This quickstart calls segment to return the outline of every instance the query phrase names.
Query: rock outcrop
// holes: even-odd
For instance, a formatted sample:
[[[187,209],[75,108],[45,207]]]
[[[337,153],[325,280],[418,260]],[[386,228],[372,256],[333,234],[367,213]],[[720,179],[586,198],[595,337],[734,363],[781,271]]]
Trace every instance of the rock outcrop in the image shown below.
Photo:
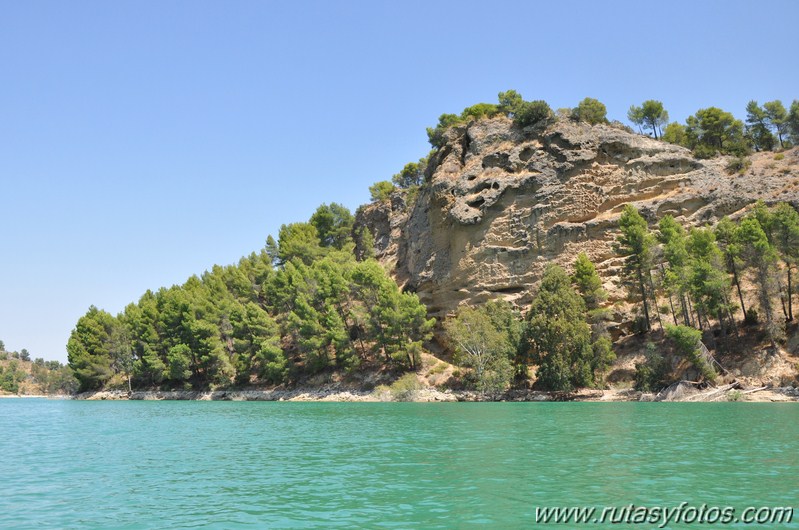
[[[612,299],[623,300],[624,293],[617,281],[621,262],[613,250],[620,212],[626,203],[632,203],[652,222],[669,213],[682,222],[695,225],[714,222],[722,216],[739,214],[757,200],[799,202],[799,151],[793,149],[777,162],[772,153],[753,154],[754,165],[744,174],[729,175],[725,169],[728,159],[696,160],[687,149],[608,125],[591,125],[561,120],[542,130],[519,129],[507,118],[499,117],[448,130],[446,143],[431,160],[426,183],[412,207],[407,207],[399,193],[389,202],[372,204],[361,209],[355,223],[368,226],[374,233],[378,257],[391,266],[400,285],[418,294],[434,317],[446,317],[462,303],[479,303],[499,296],[526,306],[547,263],[557,263],[570,268],[578,252],[585,251],[596,264]]]

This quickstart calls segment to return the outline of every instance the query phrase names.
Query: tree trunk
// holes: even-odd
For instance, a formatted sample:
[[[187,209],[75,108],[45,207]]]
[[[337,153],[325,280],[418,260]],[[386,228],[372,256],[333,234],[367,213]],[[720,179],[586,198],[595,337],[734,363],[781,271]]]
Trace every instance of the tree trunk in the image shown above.
[[[643,274],[639,266],[638,271],[639,287],[641,293],[644,311],[646,331],[651,331],[647,298],[646,289],[645,284],[643,278]]]
[[[732,305],[729,299],[729,295],[725,293],[725,298],[727,313],[727,315],[731,324],[732,330],[735,332],[736,338],[739,338],[738,330],[732,309]]]
[[[739,281],[736,267],[734,261],[732,261],[731,264],[734,282],[736,286],[743,314],[745,321],[747,318],[747,314],[741,289]]]
[[[687,303],[685,294],[680,292],[680,301],[684,325],[691,326],[692,324],[690,316],[689,307]]]
[[[783,314],[786,320],[789,320],[788,315],[788,313],[785,300],[785,296],[783,288],[781,281],[778,280],[779,297],[780,299]]]
[[[668,294],[669,303],[670,309],[673,319],[675,325],[678,325],[678,323],[675,311],[672,297],[672,293],[667,290]],[[662,282],[663,280],[665,284],[665,269],[662,263],[660,265]]]
[[[791,266],[792,265],[788,264],[787,271],[787,289],[788,311],[788,320],[791,321],[793,320],[792,309],[792,283]]]
[[[660,327],[661,333],[663,330],[663,324],[660,315],[660,311],[658,307],[656,291],[652,277],[651,270],[649,272],[649,280],[650,288],[652,292],[653,299],[655,306],[656,317]]]
[[[694,318],[697,325],[695,327],[701,330],[702,328],[701,317],[698,309],[694,308],[692,303],[690,297],[686,297],[688,304],[689,315],[691,316],[691,326],[694,327]]]

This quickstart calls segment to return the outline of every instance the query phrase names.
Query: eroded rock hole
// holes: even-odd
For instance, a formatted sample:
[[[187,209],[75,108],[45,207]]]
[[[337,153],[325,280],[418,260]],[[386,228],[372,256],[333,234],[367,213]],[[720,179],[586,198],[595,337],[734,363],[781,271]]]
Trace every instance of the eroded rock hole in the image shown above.
[[[475,198],[468,201],[467,202],[467,203],[470,207],[479,208],[484,204],[485,204],[486,200],[481,196],[479,196]]]

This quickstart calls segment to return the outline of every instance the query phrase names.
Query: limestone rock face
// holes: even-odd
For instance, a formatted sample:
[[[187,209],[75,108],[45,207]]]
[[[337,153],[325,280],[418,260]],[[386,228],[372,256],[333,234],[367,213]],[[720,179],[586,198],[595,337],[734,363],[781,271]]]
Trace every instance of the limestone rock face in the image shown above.
[[[392,266],[397,280],[408,290],[416,292],[432,314],[439,318],[449,315],[462,303],[479,303],[499,296],[526,306],[547,263],[557,263],[569,269],[578,253],[584,251],[596,264],[613,301],[625,298],[617,279],[621,263],[612,246],[618,233],[618,218],[625,203],[633,203],[652,224],[668,213],[684,223],[697,225],[714,222],[723,215],[735,215],[760,198],[769,202],[784,200],[799,204],[796,167],[799,162],[799,150],[789,151],[779,163],[773,161],[773,153],[753,155],[754,164],[746,174],[730,176],[725,170],[727,159],[696,160],[687,149],[608,125],[591,125],[561,120],[543,130],[521,130],[505,117],[499,117],[448,130],[446,143],[430,161],[429,180],[412,207],[406,207],[398,193],[390,203],[368,205],[359,212],[355,225],[367,225],[375,237],[378,258]]]

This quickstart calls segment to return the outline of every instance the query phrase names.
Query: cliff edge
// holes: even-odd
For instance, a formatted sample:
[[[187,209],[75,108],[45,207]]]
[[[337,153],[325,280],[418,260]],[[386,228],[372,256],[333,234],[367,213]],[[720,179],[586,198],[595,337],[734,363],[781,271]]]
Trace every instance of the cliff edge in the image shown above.
[[[618,231],[618,218],[625,203],[633,203],[651,223],[669,213],[686,225],[712,224],[724,215],[735,217],[760,198],[769,204],[784,200],[799,207],[799,149],[788,150],[779,160],[770,152],[752,154],[752,165],[741,173],[729,174],[730,156],[700,161],[687,149],[631,132],[620,126],[588,124],[561,119],[545,128],[518,128],[509,118],[495,117],[448,129],[444,146],[431,157],[426,181],[413,204],[405,204],[404,195],[395,192],[390,201],[373,203],[359,210],[355,226],[367,226],[374,235],[377,257],[392,268],[396,279],[406,289],[417,293],[432,315],[440,319],[453,313],[460,303],[473,304],[500,297],[526,307],[547,263],[555,263],[570,268],[578,252],[586,252],[597,267],[612,301],[623,302],[626,296],[617,278],[622,261],[612,250]],[[615,305],[617,321],[630,321],[623,303]]]

